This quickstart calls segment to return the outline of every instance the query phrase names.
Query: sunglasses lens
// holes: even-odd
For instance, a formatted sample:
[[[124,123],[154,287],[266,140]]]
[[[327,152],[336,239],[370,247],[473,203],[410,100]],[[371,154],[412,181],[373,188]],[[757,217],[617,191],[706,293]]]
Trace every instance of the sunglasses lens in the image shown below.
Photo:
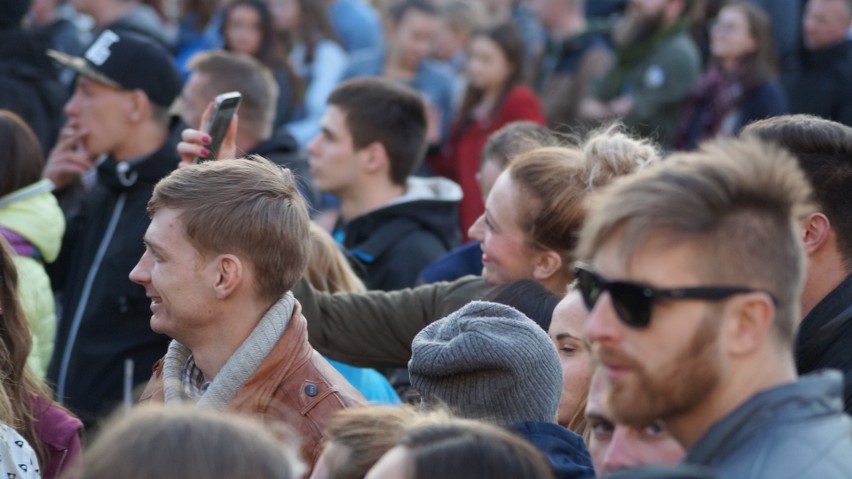
[[[639,328],[645,328],[650,322],[651,299],[645,295],[642,287],[631,284],[617,284],[610,285],[610,290],[613,306],[617,314],[622,321],[630,327]]]
[[[599,279],[592,273],[586,270],[578,269],[576,273],[578,284],[578,288],[580,292],[587,310],[591,311],[596,303],[602,292],[602,288]]]

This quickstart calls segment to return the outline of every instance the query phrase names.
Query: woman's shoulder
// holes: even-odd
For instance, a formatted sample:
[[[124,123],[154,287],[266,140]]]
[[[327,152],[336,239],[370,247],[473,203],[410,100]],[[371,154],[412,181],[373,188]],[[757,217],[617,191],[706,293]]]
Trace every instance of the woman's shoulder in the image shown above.
[[[517,84],[508,91],[500,109],[503,116],[508,115],[513,119],[526,119],[543,123],[544,119],[539,96],[529,87],[523,84]],[[520,115],[518,118],[514,117]]]

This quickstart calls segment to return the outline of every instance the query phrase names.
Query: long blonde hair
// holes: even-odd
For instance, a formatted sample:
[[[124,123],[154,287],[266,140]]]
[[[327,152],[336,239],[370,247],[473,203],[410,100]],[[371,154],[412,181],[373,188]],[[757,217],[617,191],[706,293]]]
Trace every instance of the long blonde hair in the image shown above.
[[[308,263],[304,274],[314,288],[321,291],[333,293],[338,292],[366,292],[366,287],[354,272],[332,237],[324,230],[312,222],[310,226],[310,238],[311,242]]]

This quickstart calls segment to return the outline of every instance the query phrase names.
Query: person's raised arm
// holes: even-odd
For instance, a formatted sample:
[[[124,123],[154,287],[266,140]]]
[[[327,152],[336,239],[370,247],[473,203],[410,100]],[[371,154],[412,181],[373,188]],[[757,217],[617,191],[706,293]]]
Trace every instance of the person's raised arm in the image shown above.
[[[292,290],[301,306],[308,323],[309,339],[314,348],[327,357],[352,365],[366,367],[406,367],[411,355],[411,343],[414,337],[423,327],[455,311],[469,302],[483,298],[492,287],[484,283],[480,277],[468,276],[452,282],[445,282],[425,285],[414,288],[388,292],[372,291],[365,293],[341,293],[331,294],[317,291],[303,278]]]

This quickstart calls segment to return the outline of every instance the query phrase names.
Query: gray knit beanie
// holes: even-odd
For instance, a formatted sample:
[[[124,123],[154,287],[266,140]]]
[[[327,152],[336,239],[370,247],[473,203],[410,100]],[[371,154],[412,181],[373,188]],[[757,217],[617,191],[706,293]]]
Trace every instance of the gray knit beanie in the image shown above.
[[[450,315],[427,326],[413,340],[409,370],[412,386],[419,391],[425,404],[444,403],[457,413],[466,418],[487,420],[502,425],[531,421],[554,422],[562,390],[562,371],[557,352],[548,335],[534,322],[515,309],[504,305],[486,302],[472,302]]]

